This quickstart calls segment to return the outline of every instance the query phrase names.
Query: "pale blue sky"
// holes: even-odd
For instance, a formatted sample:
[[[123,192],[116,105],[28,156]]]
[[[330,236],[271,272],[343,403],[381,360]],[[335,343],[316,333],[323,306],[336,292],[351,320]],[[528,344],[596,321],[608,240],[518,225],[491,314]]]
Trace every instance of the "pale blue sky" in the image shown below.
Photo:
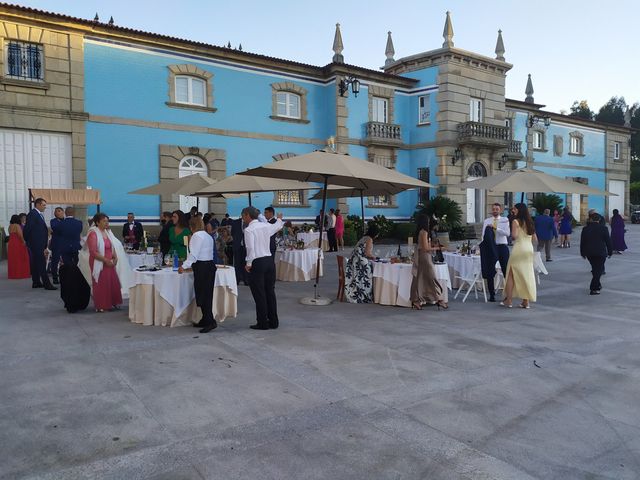
[[[502,29],[506,50],[505,59],[514,65],[507,78],[507,97],[523,100],[527,74],[532,73],[536,102],[545,104],[550,111],[568,110],[574,100],[586,99],[595,111],[613,95],[623,95],[629,103],[640,101],[640,69],[638,61],[638,35],[633,23],[640,15],[640,1],[634,0],[554,0],[521,1],[517,0],[371,0],[367,2],[268,0],[154,0],[22,0],[22,5],[90,19],[98,12],[102,21],[107,21],[112,14],[117,25],[221,45],[230,41],[234,47],[242,42],[243,50],[322,66],[330,62],[335,23],[341,23],[345,62],[375,69],[383,65],[387,30],[392,30],[397,58],[441,47],[445,11],[450,10],[452,15],[455,46],[493,57],[498,28]]]

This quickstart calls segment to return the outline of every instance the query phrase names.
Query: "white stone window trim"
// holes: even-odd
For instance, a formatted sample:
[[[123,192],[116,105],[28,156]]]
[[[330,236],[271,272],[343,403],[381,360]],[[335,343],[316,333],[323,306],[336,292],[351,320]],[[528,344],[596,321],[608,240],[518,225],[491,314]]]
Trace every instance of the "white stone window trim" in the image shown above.
[[[277,116],[285,118],[297,119],[301,119],[301,108],[302,100],[301,95],[287,91],[280,91],[276,93],[276,102],[278,107]],[[280,105],[284,105],[284,113],[279,110]],[[297,100],[294,103],[293,99]]]
[[[430,125],[431,123],[430,94],[426,94],[418,96],[418,125]]]
[[[584,135],[578,131],[574,131],[569,134],[570,138],[569,147],[569,155],[584,156]]]
[[[174,84],[176,103],[206,107],[206,82],[204,79],[190,75],[176,75]],[[179,93],[178,88],[178,82],[186,79],[187,85],[187,99],[181,99],[178,97]],[[194,100],[196,86],[200,91],[200,96],[203,101],[198,102]]]

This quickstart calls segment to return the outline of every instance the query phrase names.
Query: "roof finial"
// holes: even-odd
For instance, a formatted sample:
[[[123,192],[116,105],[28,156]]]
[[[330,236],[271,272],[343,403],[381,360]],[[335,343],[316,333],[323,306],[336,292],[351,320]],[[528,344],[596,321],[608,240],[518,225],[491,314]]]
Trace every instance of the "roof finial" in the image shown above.
[[[108,24],[109,26],[113,26],[114,25],[114,21],[113,16],[111,16],[109,21]]]
[[[528,74],[528,78],[525,93],[526,95],[525,102],[533,104],[534,103],[534,99],[533,95],[534,91],[531,78],[531,74]]]
[[[240,51],[242,51],[243,50],[242,45],[240,42],[238,49]]]
[[[334,63],[344,63],[344,56],[341,54],[344,48],[340,28],[340,24],[336,22],[336,28],[334,37],[333,48],[334,53],[333,60]]]
[[[385,63],[385,67],[395,62],[394,58],[395,52],[395,51],[392,39],[392,32],[390,31],[389,30],[388,34],[385,52],[386,58]]]
[[[443,33],[444,42],[443,44],[443,48],[449,48],[454,46],[453,37],[454,34],[449,10],[446,13],[446,19],[444,28]]]
[[[95,16],[93,20],[93,21],[97,23],[98,21],[99,23],[99,16],[97,12],[96,12]]]
[[[496,59],[501,61],[505,61],[504,52],[505,54],[505,49],[502,36],[502,30],[498,30],[498,36],[495,49],[496,57]]]

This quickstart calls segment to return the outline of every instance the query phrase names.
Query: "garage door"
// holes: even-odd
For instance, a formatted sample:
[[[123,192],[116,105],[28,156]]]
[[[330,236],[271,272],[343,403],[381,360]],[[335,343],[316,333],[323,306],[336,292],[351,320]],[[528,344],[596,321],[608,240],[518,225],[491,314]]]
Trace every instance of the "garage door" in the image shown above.
[[[28,189],[37,187],[44,188],[72,188],[71,135],[0,129],[0,224],[6,227],[12,214],[28,211],[29,206]],[[47,215],[51,217],[51,212],[47,208]]]

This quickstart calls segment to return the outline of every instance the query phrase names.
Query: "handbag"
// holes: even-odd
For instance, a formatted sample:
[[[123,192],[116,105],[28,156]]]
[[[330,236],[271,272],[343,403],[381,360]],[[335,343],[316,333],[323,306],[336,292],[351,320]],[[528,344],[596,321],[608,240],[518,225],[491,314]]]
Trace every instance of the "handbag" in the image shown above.
[[[439,264],[445,263],[443,254],[442,250],[439,248],[432,254],[433,261],[434,263]],[[439,240],[435,240],[434,244],[436,244],[438,248],[439,247],[441,247]]]

